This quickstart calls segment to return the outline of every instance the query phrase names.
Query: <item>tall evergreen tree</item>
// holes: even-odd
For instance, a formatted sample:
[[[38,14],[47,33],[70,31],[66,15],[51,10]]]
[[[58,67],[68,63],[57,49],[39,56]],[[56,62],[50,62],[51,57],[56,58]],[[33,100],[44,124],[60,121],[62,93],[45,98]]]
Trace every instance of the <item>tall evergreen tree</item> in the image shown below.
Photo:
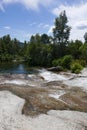
[[[55,20],[55,26],[53,30],[54,42],[54,43],[63,44],[63,43],[66,44],[69,38],[70,30],[72,28],[67,25],[68,21],[66,14],[66,12],[64,11],[60,13],[59,18],[58,16]]]
[[[58,52],[57,55],[54,57],[61,57],[65,55],[66,45],[67,45],[70,33],[70,29],[72,28],[67,25],[68,21],[66,14],[66,12],[64,11],[60,13],[59,18],[58,16],[55,20],[55,27],[53,29],[53,34],[54,44],[58,44],[57,45],[58,50],[57,48]],[[55,49],[54,51],[56,51]]]

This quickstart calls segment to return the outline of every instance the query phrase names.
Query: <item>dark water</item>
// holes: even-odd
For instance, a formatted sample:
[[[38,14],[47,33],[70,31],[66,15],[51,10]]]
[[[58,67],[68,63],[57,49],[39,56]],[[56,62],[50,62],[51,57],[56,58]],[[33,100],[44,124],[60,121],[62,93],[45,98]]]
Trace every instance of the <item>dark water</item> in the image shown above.
[[[33,67],[29,67],[29,66],[23,63],[9,63],[5,62],[7,63],[0,63],[0,73],[5,73],[18,74],[34,74],[38,73],[38,69]]]

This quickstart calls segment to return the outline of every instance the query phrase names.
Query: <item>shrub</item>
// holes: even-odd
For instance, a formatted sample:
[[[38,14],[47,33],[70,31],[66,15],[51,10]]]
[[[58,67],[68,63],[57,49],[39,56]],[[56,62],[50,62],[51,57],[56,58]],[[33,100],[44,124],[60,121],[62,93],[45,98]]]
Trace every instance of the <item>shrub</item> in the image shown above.
[[[65,55],[62,59],[62,64],[63,68],[70,69],[70,66],[73,60],[73,57],[70,55]]]
[[[56,66],[54,67],[58,66],[61,66],[62,64],[62,59],[56,59],[52,61],[52,66]]]
[[[52,65],[55,66],[61,66],[65,69],[70,69],[70,66],[73,60],[73,57],[70,55],[65,55],[65,56],[59,59],[57,59],[53,60]]]
[[[81,59],[80,60],[76,60],[74,61],[85,67],[86,65],[86,61]]]
[[[76,73],[76,74],[80,73],[83,68],[84,67],[80,64],[76,62],[75,62],[71,65],[71,69],[72,73]]]

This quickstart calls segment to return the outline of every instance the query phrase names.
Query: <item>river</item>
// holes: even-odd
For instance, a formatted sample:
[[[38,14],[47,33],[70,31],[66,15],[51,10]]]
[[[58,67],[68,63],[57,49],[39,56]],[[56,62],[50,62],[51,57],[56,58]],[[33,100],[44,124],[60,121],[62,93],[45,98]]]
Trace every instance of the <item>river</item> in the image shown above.
[[[34,67],[29,67],[29,65],[22,63],[18,63],[14,62],[16,63],[10,63],[6,62],[4,63],[0,63],[0,73],[5,73],[18,74],[34,74],[38,73],[38,69]]]

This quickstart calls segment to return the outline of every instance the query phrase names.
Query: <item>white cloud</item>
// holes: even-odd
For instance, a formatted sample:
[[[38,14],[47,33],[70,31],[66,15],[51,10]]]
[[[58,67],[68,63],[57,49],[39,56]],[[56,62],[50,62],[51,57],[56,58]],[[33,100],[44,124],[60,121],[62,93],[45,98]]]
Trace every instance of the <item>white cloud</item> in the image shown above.
[[[52,11],[53,14],[57,16],[64,10],[66,11],[67,16],[69,20],[69,23],[68,23],[72,28],[71,33],[71,37],[70,35],[71,39],[78,39],[83,40],[83,36],[86,31],[87,33],[87,2],[83,2],[85,3],[82,3],[78,5],[74,6],[76,5],[71,6],[67,5],[62,5],[57,8],[54,8]]]
[[[4,29],[10,30],[12,28],[9,26],[5,26]]]
[[[82,30],[87,29],[87,20],[83,20],[85,21],[78,22],[74,25],[80,30]]]
[[[49,26],[50,25],[46,24],[42,27],[45,28],[49,28]]]
[[[47,29],[51,26],[49,24],[41,23],[40,24],[39,23],[37,27],[40,28]]]
[[[49,31],[48,29],[48,34],[51,34],[53,31],[54,25],[50,26]]]
[[[49,6],[53,1],[54,0],[3,0],[0,2],[2,5],[6,4],[10,4],[19,3],[23,5],[28,9],[38,10],[39,9],[39,5],[45,6]]]

